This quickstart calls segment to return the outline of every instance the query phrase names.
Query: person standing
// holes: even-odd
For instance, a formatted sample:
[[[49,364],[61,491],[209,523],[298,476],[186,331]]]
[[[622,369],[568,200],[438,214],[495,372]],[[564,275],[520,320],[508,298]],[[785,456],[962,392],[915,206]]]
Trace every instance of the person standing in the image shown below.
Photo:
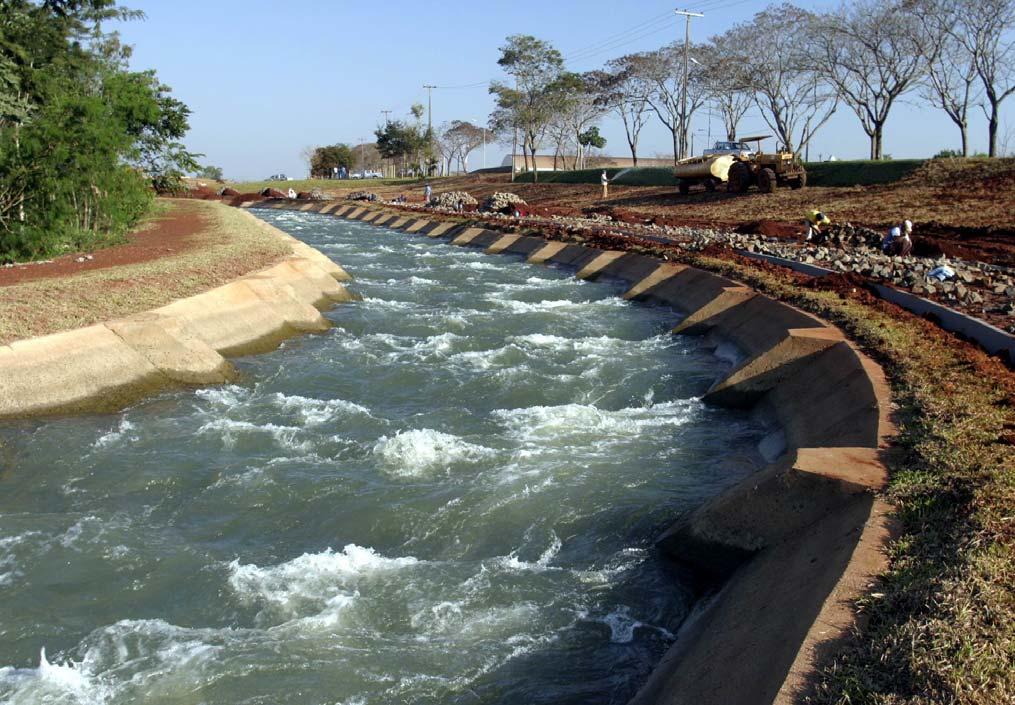
[[[424,203],[428,204],[430,202],[432,195],[432,188],[430,184],[426,182],[424,189]]]
[[[607,171],[604,169],[601,174],[602,198],[605,199],[608,197],[608,189],[609,179],[607,175]]]

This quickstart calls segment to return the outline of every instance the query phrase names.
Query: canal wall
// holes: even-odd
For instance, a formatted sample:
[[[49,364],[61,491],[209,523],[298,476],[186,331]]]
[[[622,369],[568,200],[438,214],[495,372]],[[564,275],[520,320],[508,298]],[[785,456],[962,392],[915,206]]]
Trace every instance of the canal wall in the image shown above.
[[[159,309],[79,329],[14,342],[0,347],[0,418],[15,418],[45,414],[114,410],[148,394],[173,385],[221,383],[236,377],[236,370],[226,358],[272,349],[287,337],[306,332],[327,330],[330,324],[320,311],[354,296],[340,283],[351,279],[343,269],[320,252],[247,213],[251,228],[262,228],[290,245],[292,254],[276,264],[203,293],[171,303]]]
[[[884,548],[890,536],[889,508],[876,497],[888,479],[882,456],[895,431],[889,418],[890,396],[883,372],[837,329],[810,314],[764,296],[738,282],[704,271],[638,254],[602,250],[520,234],[510,234],[376,206],[276,201],[245,203],[246,208],[290,208],[357,220],[539,263],[571,268],[581,278],[609,277],[627,283],[626,299],[666,304],[681,314],[673,333],[702,336],[708,346],[735,346],[739,363],[704,396],[709,403],[748,409],[773,428],[759,448],[770,464],[677,521],[658,538],[658,547],[696,584],[702,598],[673,645],[634,700],[634,704],[750,705],[799,702],[807,692],[816,662],[846,634],[857,618],[851,606],[885,567]]]

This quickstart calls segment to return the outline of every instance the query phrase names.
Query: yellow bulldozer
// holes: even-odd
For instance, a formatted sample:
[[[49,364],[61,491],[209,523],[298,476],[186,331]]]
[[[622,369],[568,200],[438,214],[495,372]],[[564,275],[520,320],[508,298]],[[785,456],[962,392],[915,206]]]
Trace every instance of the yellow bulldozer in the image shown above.
[[[804,166],[796,161],[794,153],[780,149],[772,153],[764,153],[761,148],[761,141],[770,138],[770,135],[742,138],[741,142],[757,144],[757,149],[735,155],[728,172],[727,191],[734,193],[744,193],[752,186],[756,186],[761,193],[772,193],[779,187],[787,187],[797,189],[805,187],[807,182],[807,174]]]

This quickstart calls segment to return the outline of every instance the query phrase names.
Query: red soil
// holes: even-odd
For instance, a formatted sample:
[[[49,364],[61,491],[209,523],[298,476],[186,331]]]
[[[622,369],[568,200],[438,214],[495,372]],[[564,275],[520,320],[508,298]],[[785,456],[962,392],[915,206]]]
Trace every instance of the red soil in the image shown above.
[[[127,243],[106,248],[90,253],[93,259],[78,263],[76,259],[85,255],[78,253],[63,255],[50,262],[0,267],[0,286],[8,286],[28,281],[67,276],[94,270],[149,261],[168,256],[177,255],[199,245],[191,236],[201,232],[207,223],[204,217],[190,208],[183,206],[152,222],[148,228],[129,234]]]

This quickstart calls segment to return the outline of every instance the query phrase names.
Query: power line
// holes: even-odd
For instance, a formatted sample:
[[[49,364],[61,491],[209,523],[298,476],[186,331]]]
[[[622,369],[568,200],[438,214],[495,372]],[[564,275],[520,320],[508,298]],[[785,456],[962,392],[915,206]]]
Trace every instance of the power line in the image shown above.
[[[618,41],[623,42],[626,36],[642,31],[651,25],[657,25],[666,21],[669,19],[669,11],[633,26],[621,32],[608,36],[589,45],[574,50],[564,56],[565,62],[573,60],[590,51],[596,51],[606,44],[610,44]]]
[[[670,13],[666,12],[637,24],[621,32],[608,36],[597,42],[575,50],[563,57],[564,63],[570,63],[577,60],[587,59],[663,31],[667,27]],[[467,84],[433,86],[439,90],[453,90],[477,88],[483,86],[487,86],[496,79],[491,79]]]

